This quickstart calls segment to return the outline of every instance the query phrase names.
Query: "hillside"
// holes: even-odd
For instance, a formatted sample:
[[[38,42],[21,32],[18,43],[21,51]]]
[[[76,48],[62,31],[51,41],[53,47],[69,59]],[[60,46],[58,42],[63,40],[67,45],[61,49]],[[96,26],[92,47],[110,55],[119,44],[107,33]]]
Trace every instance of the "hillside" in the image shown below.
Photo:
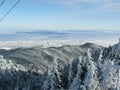
[[[119,43],[113,46],[107,47],[100,46],[92,43],[87,43],[85,44],[80,46],[64,45],[66,46],[56,47],[51,47],[45,48],[39,47],[23,48],[19,48],[10,50],[6,50],[2,49],[0,51],[1,58],[0,59],[0,66],[1,66],[0,70],[1,81],[0,86],[0,90],[52,90],[58,90],[56,89],[62,90],[66,89],[73,90],[117,90],[119,86],[117,82],[118,81],[113,78],[117,78],[119,73],[120,55],[118,51]],[[10,78],[7,77],[9,76]]]

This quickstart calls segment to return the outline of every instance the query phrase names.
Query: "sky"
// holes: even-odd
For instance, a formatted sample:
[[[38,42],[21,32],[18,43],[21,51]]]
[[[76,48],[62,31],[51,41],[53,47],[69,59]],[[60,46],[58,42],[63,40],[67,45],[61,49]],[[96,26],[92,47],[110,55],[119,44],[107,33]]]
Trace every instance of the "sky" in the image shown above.
[[[102,30],[120,30],[120,0],[21,0],[19,4],[12,10],[6,18],[0,22],[0,32],[9,32],[17,31],[40,30]],[[1,6],[0,7],[0,17],[1,19],[4,15],[17,0],[6,0],[6,2]],[[0,2],[1,3],[2,0]]]

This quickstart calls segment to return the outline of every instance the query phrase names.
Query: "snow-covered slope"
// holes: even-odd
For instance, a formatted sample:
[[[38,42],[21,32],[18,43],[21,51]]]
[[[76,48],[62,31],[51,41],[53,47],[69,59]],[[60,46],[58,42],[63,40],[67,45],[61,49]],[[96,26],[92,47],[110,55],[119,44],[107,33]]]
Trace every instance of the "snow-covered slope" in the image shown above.
[[[9,50],[5,50],[1,49],[0,52],[0,54],[7,58],[7,59],[11,59],[12,60],[18,64],[20,64],[26,67],[27,68],[29,68],[29,64],[32,64],[34,68],[35,69],[39,69],[39,70],[44,72],[48,66],[50,69],[55,58],[59,59],[63,65],[70,62],[71,61],[76,57],[77,57],[84,54],[87,50],[89,48],[96,50],[100,48],[101,48],[103,47],[94,44],[90,45],[92,44],[87,45],[89,44],[85,44],[81,46],[72,46],[68,45],[59,47],[54,47],[44,48],[40,47],[24,48],[20,48]]]
[[[120,40],[119,38],[119,42],[113,46],[114,51],[120,52]]]
[[[0,55],[0,70],[8,70],[6,69],[11,70],[16,70],[16,71],[20,70],[25,71],[25,69],[22,65],[14,63],[13,61],[8,59],[9,60],[2,58],[4,57]]]
[[[80,46],[64,45],[66,46],[56,47],[52,47],[44,48],[40,47],[24,48],[20,48],[9,50],[0,49],[0,64],[1,68],[0,73],[0,90],[52,90],[65,90],[63,89],[72,90],[119,90],[119,86],[117,78],[118,78],[119,72],[120,58],[119,47],[120,43],[117,44],[113,46],[107,47],[100,46],[92,43],[87,43],[85,44]],[[2,74],[4,69],[5,71],[4,75]],[[10,78],[7,77],[9,76]]]

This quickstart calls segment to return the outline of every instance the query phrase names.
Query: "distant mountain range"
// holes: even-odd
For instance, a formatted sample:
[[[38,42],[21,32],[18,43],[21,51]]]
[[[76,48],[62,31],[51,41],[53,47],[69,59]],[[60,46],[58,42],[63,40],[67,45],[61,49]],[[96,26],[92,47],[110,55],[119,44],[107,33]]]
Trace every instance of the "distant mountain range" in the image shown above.
[[[119,29],[118,31],[112,30],[37,30],[39,31],[32,30],[34,31],[30,31],[26,32],[27,31],[21,32],[17,32],[4,34],[0,34],[0,41],[20,41],[25,40],[23,41],[28,40],[35,40],[33,41],[37,40],[35,41],[42,40],[47,40],[45,39],[50,40],[55,39],[59,40],[64,39],[68,40],[69,39],[75,39],[79,40],[77,39],[88,40],[104,40],[102,39],[108,40],[112,40],[110,39],[114,40],[112,39],[117,40],[119,37],[120,33]]]
[[[48,47],[46,48],[42,47],[20,48],[8,50],[2,49],[0,49],[0,90],[67,90],[115,90],[119,90],[120,86],[118,77],[120,73],[119,71],[120,67],[120,41],[119,43],[112,46],[106,47],[98,45],[91,43],[87,43],[83,45],[78,46],[72,45],[67,45],[59,47]]]
[[[43,30],[37,31],[33,30],[33,31],[24,32],[20,32],[8,33],[0,34],[0,49],[10,49],[14,48],[27,47],[27,48],[37,46],[50,47],[54,46],[52,47],[57,47],[67,45],[81,45],[87,42],[89,42],[104,46],[114,45],[117,41],[117,40],[120,36],[120,31],[108,30],[109,31],[101,30],[55,30],[57,31],[53,30]]]

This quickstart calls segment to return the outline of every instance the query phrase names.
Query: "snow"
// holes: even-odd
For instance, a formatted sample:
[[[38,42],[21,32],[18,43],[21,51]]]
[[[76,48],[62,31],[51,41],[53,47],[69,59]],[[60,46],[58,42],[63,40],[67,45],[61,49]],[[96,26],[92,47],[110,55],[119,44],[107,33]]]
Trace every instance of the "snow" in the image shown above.
[[[35,46],[39,44],[42,47],[49,47],[41,50],[46,50],[44,51],[38,51],[41,52],[45,52],[45,54],[50,55],[53,59],[53,61],[51,67],[49,67],[50,69],[48,70],[48,67],[45,69],[47,69],[45,73],[42,73],[44,79],[41,79],[42,82],[36,83],[33,82],[33,84],[37,84],[38,85],[43,89],[40,90],[57,90],[58,88],[61,90],[65,88],[65,89],[72,90],[110,90],[108,89],[115,90],[119,90],[120,88],[120,66],[118,65],[114,65],[116,64],[115,62],[119,61],[119,56],[116,60],[116,57],[112,56],[113,53],[117,55],[118,55],[120,54],[117,52],[113,52],[111,48],[107,48],[107,52],[103,49],[99,48],[98,52],[94,52],[93,50],[89,48],[88,50],[84,48],[85,50],[83,54],[82,54],[75,49],[77,48],[73,48],[75,46],[73,46],[72,45],[72,49],[68,47],[65,47],[63,50],[70,52],[71,56],[66,54],[63,58],[59,58],[58,56],[62,57],[66,53],[62,53],[60,50],[61,48],[58,49],[52,48],[53,51],[51,52],[50,53],[47,49],[51,50],[49,49],[50,46],[56,46],[69,44],[74,45],[78,45],[83,42],[78,41],[80,42],[75,43],[75,41],[69,41],[71,42],[65,41],[63,43],[63,39],[60,44],[60,41],[55,41],[53,40],[51,41],[47,40],[49,41],[37,42],[31,41],[25,42],[27,41],[22,42],[22,46],[20,42],[14,43],[13,41],[11,44],[8,42],[6,43],[4,47],[11,45],[12,48],[18,47],[29,47]],[[9,71],[13,70],[13,69],[17,71],[21,70],[24,71],[26,70],[27,71],[24,66],[17,64],[12,60],[10,59],[6,59],[4,56],[0,55],[0,68],[2,73],[2,70],[4,75],[4,70],[8,70]],[[23,86],[24,89],[30,88],[30,81],[32,76],[29,77],[27,84],[28,84],[28,87],[24,88]],[[65,63],[66,59],[65,57],[70,57],[69,58],[71,60],[67,63]],[[55,49],[56,51],[58,50],[59,54],[57,54],[53,53],[54,50]],[[42,59],[42,63],[47,64],[47,66],[49,66],[47,62],[43,60]],[[31,70],[33,66],[33,64],[29,64],[30,68],[28,69]],[[18,57],[22,57],[21,53],[18,53]],[[27,58],[32,55],[30,54],[25,58]],[[76,51],[78,53],[79,54],[75,56]],[[42,55],[36,53],[34,55]],[[119,41],[118,46],[120,46],[120,42]],[[16,55],[15,52],[12,56]],[[77,49],[81,48],[83,47],[79,47]],[[65,67],[66,65],[67,69],[65,69]],[[30,72],[29,76],[30,75],[32,74]],[[31,51],[33,55],[33,53],[35,53]],[[2,43],[1,46],[2,48]],[[65,64],[65,66],[64,65],[62,64]]]
[[[118,47],[118,51],[120,51],[120,38],[119,40]]]
[[[97,39],[99,40],[95,40],[81,39],[75,39],[61,40],[57,39],[59,40],[42,40],[34,41],[30,40],[16,41],[0,41],[0,49],[4,49],[9,50],[15,48],[23,47],[27,48],[36,46],[47,47],[57,47],[67,45],[81,45],[86,43],[89,42],[104,46],[114,45],[116,41],[108,40],[101,40]]]
[[[25,71],[25,68],[21,65],[13,63],[13,61],[11,60],[4,59],[4,58],[1,54],[0,56],[0,69],[3,70],[8,70],[6,69],[10,70],[15,69],[16,71],[20,70]]]

